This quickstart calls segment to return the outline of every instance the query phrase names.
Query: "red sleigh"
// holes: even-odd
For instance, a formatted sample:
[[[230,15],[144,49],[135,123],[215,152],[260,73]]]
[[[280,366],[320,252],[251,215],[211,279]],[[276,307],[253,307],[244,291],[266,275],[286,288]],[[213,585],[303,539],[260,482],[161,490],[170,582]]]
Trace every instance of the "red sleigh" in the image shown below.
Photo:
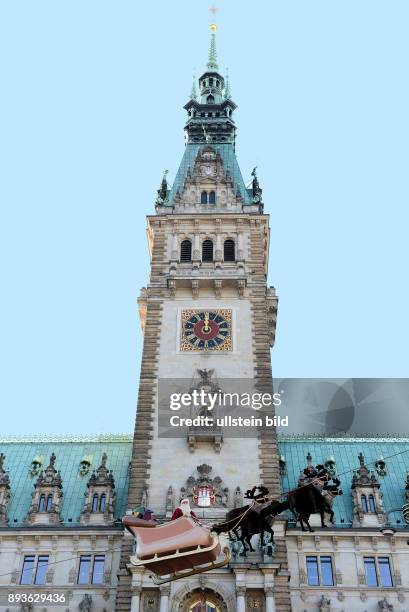
[[[145,567],[153,572],[152,580],[158,585],[175,580],[226,566],[231,558],[230,550],[227,545],[223,549],[218,536],[188,517],[182,517],[170,522],[159,525],[153,521],[147,521],[131,516],[125,516],[122,521],[124,525],[136,539],[136,555],[130,557],[130,561],[132,565]],[[224,555],[221,560],[217,560],[222,553]]]

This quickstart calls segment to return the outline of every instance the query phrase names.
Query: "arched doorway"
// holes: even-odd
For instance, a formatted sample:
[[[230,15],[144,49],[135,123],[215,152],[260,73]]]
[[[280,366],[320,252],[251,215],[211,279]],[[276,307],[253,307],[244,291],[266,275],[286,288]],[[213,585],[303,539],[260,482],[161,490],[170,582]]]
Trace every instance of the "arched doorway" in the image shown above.
[[[198,589],[185,596],[180,606],[180,612],[227,612],[228,609],[226,604],[220,596],[220,595],[209,589],[201,590]]]

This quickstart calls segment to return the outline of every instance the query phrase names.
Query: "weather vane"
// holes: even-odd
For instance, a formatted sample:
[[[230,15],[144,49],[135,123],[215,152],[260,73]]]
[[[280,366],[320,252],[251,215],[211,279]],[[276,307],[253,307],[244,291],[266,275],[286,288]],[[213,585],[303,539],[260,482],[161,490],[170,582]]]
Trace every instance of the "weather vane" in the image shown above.
[[[216,13],[217,13],[219,9],[213,4],[210,8],[209,10],[212,14],[215,19]],[[210,26],[210,29],[214,34],[217,30],[217,24],[213,22]]]

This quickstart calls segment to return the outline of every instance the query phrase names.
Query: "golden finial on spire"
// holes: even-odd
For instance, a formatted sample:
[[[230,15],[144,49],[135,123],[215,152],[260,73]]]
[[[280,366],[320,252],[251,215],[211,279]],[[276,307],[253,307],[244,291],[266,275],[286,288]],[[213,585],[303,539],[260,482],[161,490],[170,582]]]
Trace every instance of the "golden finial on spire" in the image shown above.
[[[217,30],[217,25],[215,23],[211,23],[213,24],[210,24],[210,29],[214,34]]]

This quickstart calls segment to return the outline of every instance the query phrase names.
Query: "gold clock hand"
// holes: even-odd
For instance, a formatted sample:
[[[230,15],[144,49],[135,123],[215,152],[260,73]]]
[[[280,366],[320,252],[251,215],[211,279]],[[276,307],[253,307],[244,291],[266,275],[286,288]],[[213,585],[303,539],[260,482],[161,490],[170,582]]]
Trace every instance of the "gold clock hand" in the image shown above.
[[[206,333],[210,331],[209,320],[209,312],[205,312],[204,320],[203,331]]]

